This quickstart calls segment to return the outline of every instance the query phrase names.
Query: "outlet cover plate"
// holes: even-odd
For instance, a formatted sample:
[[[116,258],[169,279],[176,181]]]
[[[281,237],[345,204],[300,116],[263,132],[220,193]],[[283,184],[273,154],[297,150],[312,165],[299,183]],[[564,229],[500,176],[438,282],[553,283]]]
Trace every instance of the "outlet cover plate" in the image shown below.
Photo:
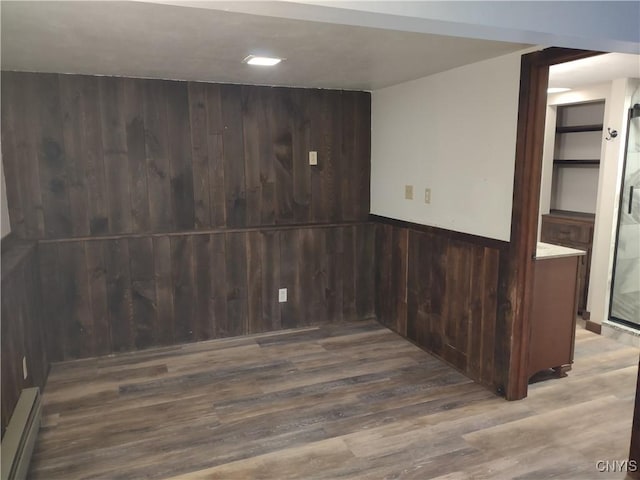
[[[310,151],[309,154],[309,165],[315,166],[318,165],[317,151]]]

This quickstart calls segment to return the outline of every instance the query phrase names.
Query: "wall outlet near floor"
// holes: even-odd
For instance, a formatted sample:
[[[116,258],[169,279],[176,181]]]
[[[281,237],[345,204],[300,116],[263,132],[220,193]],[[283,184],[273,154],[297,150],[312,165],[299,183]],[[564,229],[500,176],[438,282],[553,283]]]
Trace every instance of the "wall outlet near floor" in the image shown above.
[[[425,195],[424,200],[425,204],[430,204],[431,200],[431,191],[428,187],[426,190],[425,188]]]
[[[279,291],[279,303],[286,303],[287,301],[287,288],[280,288]]]
[[[28,372],[27,365],[26,357],[23,356],[22,362],[23,372],[23,378],[26,380],[28,376]]]
[[[314,166],[318,164],[317,151],[310,151],[309,154],[309,165],[310,165]]]
[[[405,185],[405,199],[412,200],[413,198],[413,185]]]

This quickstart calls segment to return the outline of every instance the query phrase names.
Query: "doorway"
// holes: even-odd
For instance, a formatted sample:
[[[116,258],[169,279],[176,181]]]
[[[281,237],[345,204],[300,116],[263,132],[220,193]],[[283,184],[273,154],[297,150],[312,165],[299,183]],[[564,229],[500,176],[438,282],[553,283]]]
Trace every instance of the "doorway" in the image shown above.
[[[552,47],[544,50],[523,55],[521,63],[521,72],[517,134],[510,250],[506,264],[502,267],[504,274],[504,287],[512,308],[511,355],[509,361],[509,379],[506,395],[507,400],[514,400],[526,397],[528,388],[528,365],[530,330],[530,316],[534,277],[534,261],[538,237],[539,206],[545,125],[547,90],[550,66],[602,54],[602,52],[587,51]]]

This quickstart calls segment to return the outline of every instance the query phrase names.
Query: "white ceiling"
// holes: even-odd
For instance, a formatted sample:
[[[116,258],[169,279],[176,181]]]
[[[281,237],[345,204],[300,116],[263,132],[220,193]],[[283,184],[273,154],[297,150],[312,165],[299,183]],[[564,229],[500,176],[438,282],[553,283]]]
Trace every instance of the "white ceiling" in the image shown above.
[[[182,5],[130,2],[23,2],[1,1],[2,69],[9,70],[76,73],[237,83],[373,90],[522,49],[529,45],[308,21],[193,7],[196,3]],[[269,54],[286,58],[285,62],[272,69],[248,66],[240,62],[249,54]]]
[[[640,78],[640,56],[631,54],[609,53],[588,58],[551,66],[549,74],[549,87],[558,87],[575,88],[604,83],[619,78]]]

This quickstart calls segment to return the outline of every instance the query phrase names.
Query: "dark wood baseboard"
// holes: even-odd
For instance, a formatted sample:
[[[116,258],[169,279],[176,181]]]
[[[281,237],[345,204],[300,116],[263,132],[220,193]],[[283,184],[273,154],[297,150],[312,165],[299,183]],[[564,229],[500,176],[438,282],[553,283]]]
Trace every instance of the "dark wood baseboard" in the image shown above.
[[[601,334],[602,326],[601,324],[594,322],[590,320],[586,320],[586,323],[585,328],[590,331],[599,335]]]

